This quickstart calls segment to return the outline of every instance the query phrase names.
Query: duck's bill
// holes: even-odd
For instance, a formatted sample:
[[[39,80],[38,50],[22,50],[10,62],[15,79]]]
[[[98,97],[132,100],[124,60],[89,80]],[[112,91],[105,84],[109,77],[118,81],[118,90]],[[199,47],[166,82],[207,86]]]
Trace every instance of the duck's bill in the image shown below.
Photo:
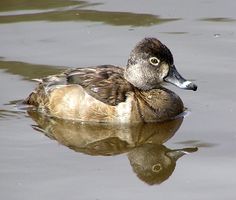
[[[164,81],[168,82],[175,85],[180,88],[185,89],[196,91],[197,89],[197,85],[183,78],[176,69],[174,65],[170,67],[168,74],[164,79]]]
[[[188,154],[198,151],[198,148],[196,147],[190,147],[192,148],[187,148],[179,149],[171,150],[165,154],[176,161],[181,157]]]

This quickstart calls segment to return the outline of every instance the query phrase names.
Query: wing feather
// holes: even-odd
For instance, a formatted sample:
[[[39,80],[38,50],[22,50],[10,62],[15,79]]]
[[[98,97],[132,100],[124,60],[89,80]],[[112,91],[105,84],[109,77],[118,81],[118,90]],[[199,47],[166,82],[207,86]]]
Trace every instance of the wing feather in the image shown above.
[[[117,105],[121,102],[125,102],[128,92],[133,91],[133,87],[130,83],[125,80],[123,75],[124,69],[115,66],[107,65],[91,68],[78,68],[70,71],[67,75],[67,84],[78,84],[82,86],[86,92],[95,98],[105,103],[113,106]]]

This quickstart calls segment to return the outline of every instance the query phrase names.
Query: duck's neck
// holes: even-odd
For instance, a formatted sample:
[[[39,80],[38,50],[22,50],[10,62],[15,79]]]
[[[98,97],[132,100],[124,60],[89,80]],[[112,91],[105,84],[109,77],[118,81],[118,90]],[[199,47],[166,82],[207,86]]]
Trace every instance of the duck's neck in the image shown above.
[[[147,91],[153,89],[159,88],[162,86],[158,84],[156,84],[156,80],[154,78],[150,78],[150,77],[147,72],[142,69],[143,68],[139,66],[135,66],[138,65],[138,64],[134,65],[131,65],[126,67],[124,71],[124,78],[130,83],[137,88],[141,90]]]

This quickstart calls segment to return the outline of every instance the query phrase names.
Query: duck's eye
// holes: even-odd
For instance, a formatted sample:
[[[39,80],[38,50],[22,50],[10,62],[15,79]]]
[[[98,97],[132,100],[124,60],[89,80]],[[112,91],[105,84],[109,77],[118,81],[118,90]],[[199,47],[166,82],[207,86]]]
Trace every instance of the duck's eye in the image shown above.
[[[159,64],[160,60],[159,59],[155,57],[151,57],[149,60],[149,61],[152,65],[157,66]]]
[[[159,170],[162,170],[162,167],[160,163],[158,163],[152,166],[152,171],[157,173],[161,171]]]

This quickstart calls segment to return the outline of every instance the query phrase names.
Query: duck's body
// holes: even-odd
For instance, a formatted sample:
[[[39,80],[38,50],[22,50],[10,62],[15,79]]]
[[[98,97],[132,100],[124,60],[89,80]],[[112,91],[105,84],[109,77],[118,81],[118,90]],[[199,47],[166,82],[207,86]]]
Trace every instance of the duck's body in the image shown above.
[[[122,123],[148,122],[161,121],[172,119],[184,111],[184,107],[182,101],[176,94],[160,85],[164,78],[168,78],[172,76],[170,66],[173,65],[173,59],[169,49],[162,44],[157,40],[153,38],[147,38],[137,45],[132,52],[126,68],[123,68],[110,65],[105,65],[96,67],[72,69],[55,76],[50,76],[39,80],[40,82],[35,91],[33,91],[25,101],[27,104],[36,106],[40,110],[52,116],[60,118],[84,121]],[[147,57],[153,66],[147,66],[145,59],[140,61],[139,48],[144,50],[148,46],[143,47],[143,42],[150,46],[146,49],[150,52],[151,59],[156,58],[157,63]],[[174,84],[178,85],[182,80],[184,86],[188,89],[196,89],[195,85],[185,80],[178,74],[181,80]],[[158,47],[165,51],[163,54]]]

